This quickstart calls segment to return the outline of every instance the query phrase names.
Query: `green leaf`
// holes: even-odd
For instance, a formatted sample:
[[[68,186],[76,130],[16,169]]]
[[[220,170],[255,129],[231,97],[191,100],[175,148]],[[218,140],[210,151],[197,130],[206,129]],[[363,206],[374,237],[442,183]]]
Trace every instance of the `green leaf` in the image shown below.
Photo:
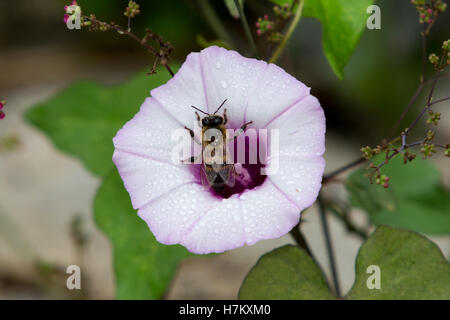
[[[340,80],[344,78],[344,67],[348,62],[366,26],[366,22],[369,16],[366,12],[367,8],[373,4],[374,0],[306,0],[303,11],[303,16],[316,18],[321,21],[323,29],[323,48],[326,56],[333,70]],[[292,4],[294,0],[271,0],[278,5]]]
[[[333,299],[334,297],[329,290],[325,279],[320,269],[305,251],[295,246],[290,245],[286,245],[270,252],[262,256],[246,277],[239,291],[239,299],[302,299]]]
[[[450,266],[437,245],[417,233],[381,225],[364,244],[360,249],[356,263],[356,276],[355,283],[346,298],[356,299],[450,299]],[[369,265],[377,265],[380,269],[380,289],[368,289],[367,285],[368,279],[371,275],[366,272]]]
[[[169,284],[181,259],[191,256],[182,246],[169,246],[158,243],[143,220],[139,218],[132,208],[129,195],[123,186],[123,182],[115,169],[105,177],[103,183],[100,187],[95,200],[94,209],[96,223],[112,241],[116,281],[117,299],[156,299],[161,298]]]
[[[239,12],[235,4],[235,1],[233,0],[224,0],[225,4],[229,11],[232,16],[236,19],[238,19],[240,16]],[[239,0],[240,5],[242,8],[244,0]]]
[[[191,255],[181,246],[165,246],[157,242],[144,221],[140,219],[132,208],[129,197],[118,174],[113,166],[112,159],[113,148],[112,139],[123,124],[132,118],[152,89],[166,82],[170,77],[165,70],[161,70],[155,75],[147,76],[142,72],[124,85],[113,87],[104,87],[91,82],[80,82],[70,86],[49,100],[31,109],[26,115],[27,120],[47,134],[58,148],[80,159],[92,173],[105,177],[96,197],[94,206],[96,223],[111,240],[114,254],[114,266],[116,279],[117,297],[123,299],[156,299],[162,296],[172,278],[179,260]]]
[[[354,285],[345,298],[353,299],[450,299],[450,265],[436,244],[424,237],[414,232],[387,226],[379,226],[376,230],[360,248],[356,262],[356,276]],[[262,256],[246,277],[239,292],[239,299],[335,299],[328,288],[322,273],[320,269],[305,251],[295,246],[286,245]],[[380,289],[369,289],[367,284],[372,284],[373,278],[377,275],[368,267],[375,266],[379,268]]]
[[[375,224],[383,224],[400,227],[428,234],[450,234],[450,193],[442,186],[440,172],[428,162],[418,158],[405,165],[401,156],[397,156],[382,168],[382,172],[390,177],[390,187],[386,189],[379,185],[369,183],[369,179],[365,175],[368,171],[364,169],[357,170],[348,177],[346,187],[350,197],[350,203],[354,206],[362,208],[369,214],[371,221]]]
[[[114,87],[105,87],[92,82],[84,81],[71,85],[49,100],[30,109],[26,114],[26,119],[35,126],[48,135],[57,148],[80,159],[87,168],[93,173],[101,176],[111,171],[113,164],[111,160],[113,151],[112,139],[116,133],[138,110],[145,98],[149,96],[150,90],[166,82],[171,76],[162,68],[156,75],[146,76],[144,71],[123,85]]]

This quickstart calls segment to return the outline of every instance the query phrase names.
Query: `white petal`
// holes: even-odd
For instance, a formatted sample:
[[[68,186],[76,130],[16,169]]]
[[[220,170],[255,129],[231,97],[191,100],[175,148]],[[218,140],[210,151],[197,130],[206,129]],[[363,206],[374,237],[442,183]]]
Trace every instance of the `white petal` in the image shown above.
[[[243,124],[244,112],[246,108],[249,97],[255,90],[261,76],[267,68],[267,62],[246,58],[240,55],[236,52],[213,46],[201,51],[201,60],[206,89],[208,106],[208,112],[213,113],[226,98],[228,100],[222,108],[227,108],[227,114],[230,128],[238,128]],[[223,109],[217,113],[222,114]]]
[[[152,98],[147,98],[134,118],[126,123],[113,140],[115,148],[121,151],[133,153],[170,163],[172,162],[171,157],[171,152],[175,145],[180,141],[172,141],[172,134],[175,130],[179,130],[182,126],[158,104],[158,102]],[[185,130],[180,130],[189,142],[189,133]]]
[[[191,183],[182,185],[172,190],[143,207],[139,211],[139,216],[145,220],[159,242],[166,244],[176,244],[181,242],[195,225],[206,213],[208,209],[216,203],[221,201],[208,192],[205,192],[204,187],[196,183]]]
[[[299,210],[302,210],[312,205],[315,201],[318,195],[321,185],[322,177],[325,166],[325,161],[322,157],[310,158],[306,158],[287,156],[280,156],[278,172],[273,175],[269,175],[268,177],[281,192],[294,203],[297,205]]]
[[[245,244],[245,236],[241,219],[240,208],[240,201],[236,196],[228,199],[224,199],[214,202],[209,202],[212,206],[204,213],[203,217],[198,220],[195,225],[181,242],[189,251],[200,254],[215,252],[221,252],[239,247]]]
[[[287,233],[298,223],[300,216],[300,210],[286,197],[276,188],[270,180],[266,179],[266,181],[260,186],[247,192],[240,196],[241,202],[241,209],[243,220],[244,230],[247,244],[252,245],[260,240],[267,239],[277,238]]]
[[[118,169],[125,186],[131,197],[132,204],[135,209],[139,208],[160,196],[170,191],[177,186],[191,182],[199,182],[198,177],[189,170],[194,166],[186,165],[177,165],[160,161],[147,156],[134,153],[121,151],[116,149],[113,155],[113,160]]]
[[[310,89],[280,68],[271,63],[258,81],[255,89],[250,95],[247,108],[245,114],[245,121],[254,121],[253,126],[257,128],[263,128],[273,119],[298,102],[309,94]]]
[[[286,155],[310,157],[321,156],[325,150],[325,116],[318,100],[310,94],[284,113],[270,122],[267,128],[269,133],[271,129],[279,129],[279,150],[281,156]]]
[[[181,123],[192,128],[192,126],[196,119],[195,115],[195,111],[191,106],[193,105],[201,109],[206,111],[206,96],[203,76],[203,72],[201,68],[200,57],[200,53],[192,53],[188,55],[186,60],[174,77],[165,84],[151,91],[151,95],[174,117]]]

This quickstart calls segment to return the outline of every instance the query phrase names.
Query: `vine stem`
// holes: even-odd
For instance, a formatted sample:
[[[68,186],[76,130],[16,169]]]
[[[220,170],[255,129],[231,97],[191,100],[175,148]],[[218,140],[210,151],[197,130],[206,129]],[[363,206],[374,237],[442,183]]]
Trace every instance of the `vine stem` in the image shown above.
[[[301,222],[299,222],[290,232],[291,235],[299,247],[305,250],[308,254],[308,255],[312,257],[312,254],[310,249],[308,245],[307,244],[306,240],[300,230],[300,226]]]
[[[421,82],[422,83],[426,81],[426,76],[427,50],[427,41],[426,37],[427,35],[425,32],[425,28],[423,25],[423,30],[421,33],[422,53],[422,72],[420,80]]]
[[[147,49],[154,55],[159,59],[161,58],[161,55],[156,49],[151,46],[147,44],[140,38],[129,30],[126,30],[119,26],[115,24],[111,24],[111,27],[115,30],[120,34],[124,34],[128,36],[134,40],[138,42]],[[174,73],[173,71],[167,63],[162,63],[162,64],[173,78]],[[84,17],[85,19],[93,22],[91,18],[89,16],[83,15],[83,19]],[[95,20],[98,21],[100,20]]]
[[[243,28],[252,51],[255,58],[259,59],[259,56],[257,50],[249,25],[242,7],[239,1],[240,0],[234,0],[235,5],[239,13]]]
[[[365,158],[361,157],[344,166],[337,169],[328,174],[323,177],[323,183],[325,183],[335,176],[345,171],[365,162],[366,160]]]
[[[438,75],[431,79],[429,79],[424,82],[419,84],[419,86],[413,96],[404,110],[400,118],[395,125],[392,130],[390,136],[392,136],[392,133],[398,128],[400,124],[417,99],[419,95],[423,90],[425,85],[431,82],[435,85],[439,79],[450,77],[450,73],[446,73]],[[367,161],[361,157],[339,168],[324,176],[323,181],[324,185],[337,175]],[[428,102],[427,105],[422,111],[416,119],[410,126],[408,133],[409,133],[415,123],[420,119],[428,108]],[[429,104],[430,106],[450,99],[449,97],[432,102],[432,100]]]
[[[421,112],[411,124],[405,131],[405,135],[408,135],[410,132],[415,126],[429,108],[431,104],[432,97],[437,83],[439,79],[438,77],[434,78],[432,86],[428,97],[426,106],[425,106]]]
[[[198,5],[203,12],[205,18],[208,23],[213,30],[216,35],[234,48],[236,47],[232,38],[216,13],[208,0],[197,0]]]
[[[299,0],[299,4],[293,20],[288,29],[280,44],[275,51],[272,56],[269,60],[269,63],[276,63],[288,42],[294,31],[301,18],[305,0]]]
[[[450,100],[450,97],[445,97],[447,98],[441,98],[443,99],[436,100],[430,103],[430,106],[436,104],[449,100]]]
[[[321,221],[322,228],[324,235],[328,257],[330,267],[334,286],[335,293],[338,298],[341,298],[341,293],[339,281],[337,272],[337,268],[335,260],[334,252],[331,240],[326,214],[326,210],[325,205],[322,198],[319,193],[318,199]]]

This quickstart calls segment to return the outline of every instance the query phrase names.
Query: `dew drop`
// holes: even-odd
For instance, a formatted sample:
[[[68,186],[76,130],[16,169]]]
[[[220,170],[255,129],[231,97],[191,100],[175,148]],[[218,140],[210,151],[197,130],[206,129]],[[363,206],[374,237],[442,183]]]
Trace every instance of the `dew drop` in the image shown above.
[[[221,83],[222,88],[225,89],[229,86],[228,85],[226,81],[222,80]]]

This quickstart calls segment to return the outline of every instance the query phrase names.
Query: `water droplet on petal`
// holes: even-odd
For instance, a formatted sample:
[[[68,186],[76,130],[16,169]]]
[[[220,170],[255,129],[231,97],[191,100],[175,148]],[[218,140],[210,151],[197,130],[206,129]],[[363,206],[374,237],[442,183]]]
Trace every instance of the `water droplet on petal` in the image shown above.
[[[222,80],[221,83],[222,88],[226,89],[228,85],[226,81]]]

